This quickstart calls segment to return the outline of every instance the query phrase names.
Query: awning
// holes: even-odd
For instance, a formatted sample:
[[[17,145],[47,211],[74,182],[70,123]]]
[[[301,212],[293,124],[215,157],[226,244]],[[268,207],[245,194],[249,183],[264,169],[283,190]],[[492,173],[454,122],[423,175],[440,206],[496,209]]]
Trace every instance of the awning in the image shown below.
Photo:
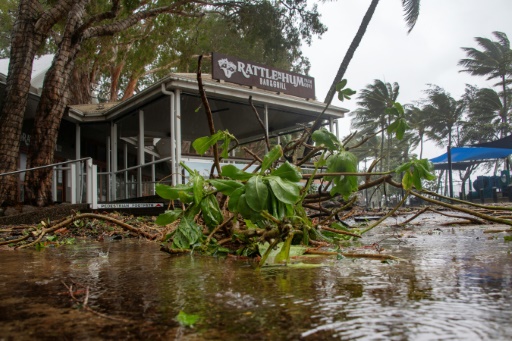
[[[512,154],[512,149],[498,148],[470,147],[455,147],[451,149],[451,159],[452,163],[467,161],[475,161],[484,160],[505,158]],[[435,164],[440,163],[448,163],[448,158],[447,153],[443,154],[443,155],[430,159],[431,162]]]

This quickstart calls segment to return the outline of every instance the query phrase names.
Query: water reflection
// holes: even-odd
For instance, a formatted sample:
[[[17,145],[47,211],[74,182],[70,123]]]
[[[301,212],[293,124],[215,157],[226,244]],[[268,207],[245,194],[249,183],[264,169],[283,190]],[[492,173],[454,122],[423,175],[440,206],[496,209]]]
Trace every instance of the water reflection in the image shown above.
[[[316,340],[335,339],[436,340],[440,339],[503,340],[512,335],[512,268],[511,243],[504,243],[502,239],[490,239],[479,230],[452,229],[438,234],[419,234],[406,242],[396,239],[389,239],[381,245],[395,255],[412,261],[388,264],[370,260],[322,260],[329,266],[307,269],[281,269],[271,268],[256,272],[251,264],[231,258],[221,259],[198,256],[171,257],[159,251],[154,243],[131,240],[90,244],[83,242],[76,245],[41,251],[1,251],[2,263],[0,277],[0,338],[17,338],[35,333],[42,339],[63,335],[73,339],[110,338],[261,340],[295,339]],[[130,319],[135,322],[129,326],[74,309],[62,282],[83,284],[90,287],[89,303],[92,308],[106,314]],[[180,310],[202,316],[195,329],[179,327],[175,319]]]

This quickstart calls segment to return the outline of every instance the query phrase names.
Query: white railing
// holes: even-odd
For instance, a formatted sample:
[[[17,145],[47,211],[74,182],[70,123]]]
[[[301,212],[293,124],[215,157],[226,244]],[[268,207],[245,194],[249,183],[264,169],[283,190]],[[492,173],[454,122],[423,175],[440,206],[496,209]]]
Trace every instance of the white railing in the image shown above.
[[[53,200],[56,201],[57,197],[57,171],[67,171],[70,185],[70,193],[71,197],[69,201],[72,204],[82,203],[83,199],[84,182],[83,177],[85,175],[85,202],[93,208],[97,207],[97,166],[92,163],[92,158],[88,157],[75,160],[66,161],[32,168],[9,172],[1,173],[0,177],[10,175],[19,174],[41,169],[49,168],[53,168],[52,195]],[[81,165],[84,162],[84,167],[77,167],[77,165]],[[81,170],[85,167],[85,174]],[[69,167],[61,167],[65,165],[69,165]]]

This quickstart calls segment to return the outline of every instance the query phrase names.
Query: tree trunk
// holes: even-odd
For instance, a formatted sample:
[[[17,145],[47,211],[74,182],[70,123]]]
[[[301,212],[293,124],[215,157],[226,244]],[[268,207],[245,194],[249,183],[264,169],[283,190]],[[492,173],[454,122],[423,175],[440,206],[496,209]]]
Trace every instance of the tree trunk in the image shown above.
[[[344,75],[353,56],[363,37],[376,8],[378,4],[379,0],[372,0],[370,5],[353,40],[346,53],[344,58],[334,79],[329,90],[324,102],[330,104],[334,96],[336,88],[336,84],[342,80]]]
[[[120,63],[116,65],[111,67],[111,76],[110,97],[110,102],[114,102],[118,100],[119,80],[123,69],[125,64],[124,62],[120,62]]]
[[[84,6],[83,2],[74,5],[69,13],[62,40],[57,53],[54,58],[52,65],[45,77],[43,91],[36,112],[27,161],[27,168],[44,166],[52,163],[62,117],[69,98],[69,82],[74,66],[74,61],[81,45],[80,40],[73,39],[73,35],[83,16]],[[51,190],[52,178],[52,171],[49,167],[28,173],[25,183],[25,201],[35,206],[44,206],[52,202]]]
[[[125,89],[124,94],[122,98],[122,100],[125,100],[132,97],[135,91],[139,78],[138,76],[132,75],[130,78],[128,83]]]
[[[78,66],[73,69],[71,76],[73,86],[69,88],[70,93],[69,96],[69,104],[90,104],[92,101],[92,91],[91,87],[94,81],[91,77],[94,75],[94,71],[89,72],[86,67],[76,65]],[[92,66],[93,71],[95,66]]]
[[[336,89],[336,84],[342,80],[345,73],[352,58],[364,35],[370,21],[378,4],[379,0],[372,0],[372,1],[367,11],[364,16],[360,26],[347,51],[336,75],[332,83],[324,102],[327,106],[331,103],[335,93]],[[325,111],[325,109],[318,117],[315,122],[311,129],[311,133],[312,132],[316,131],[320,126],[322,122],[320,118]],[[307,144],[312,144],[311,134],[307,140]],[[305,147],[303,154],[303,157],[310,149]]]
[[[51,28],[66,13],[73,2],[72,0],[62,0],[55,4],[52,9],[46,12],[41,12],[39,1],[35,0],[21,0],[19,3],[17,17],[13,27],[9,67],[3,104],[0,110],[0,173],[15,171],[18,165],[20,138],[24,116],[29,94],[32,68],[33,62],[37,52],[43,42],[47,37]],[[18,175],[3,176],[0,181],[0,205],[18,203]]]

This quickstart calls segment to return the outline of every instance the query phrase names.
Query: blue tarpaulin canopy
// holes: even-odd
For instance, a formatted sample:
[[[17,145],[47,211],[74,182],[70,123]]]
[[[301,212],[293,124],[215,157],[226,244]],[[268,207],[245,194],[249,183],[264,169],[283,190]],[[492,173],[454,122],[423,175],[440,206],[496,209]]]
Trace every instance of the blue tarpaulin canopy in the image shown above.
[[[512,149],[500,148],[472,147],[455,147],[451,149],[451,159],[452,163],[467,161],[472,161],[494,159],[505,158],[512,154]],[[443,155],[430,159],[431,162],[435,164],[440,163],[448,163],[448,158],[447,153],[443,154]]]

